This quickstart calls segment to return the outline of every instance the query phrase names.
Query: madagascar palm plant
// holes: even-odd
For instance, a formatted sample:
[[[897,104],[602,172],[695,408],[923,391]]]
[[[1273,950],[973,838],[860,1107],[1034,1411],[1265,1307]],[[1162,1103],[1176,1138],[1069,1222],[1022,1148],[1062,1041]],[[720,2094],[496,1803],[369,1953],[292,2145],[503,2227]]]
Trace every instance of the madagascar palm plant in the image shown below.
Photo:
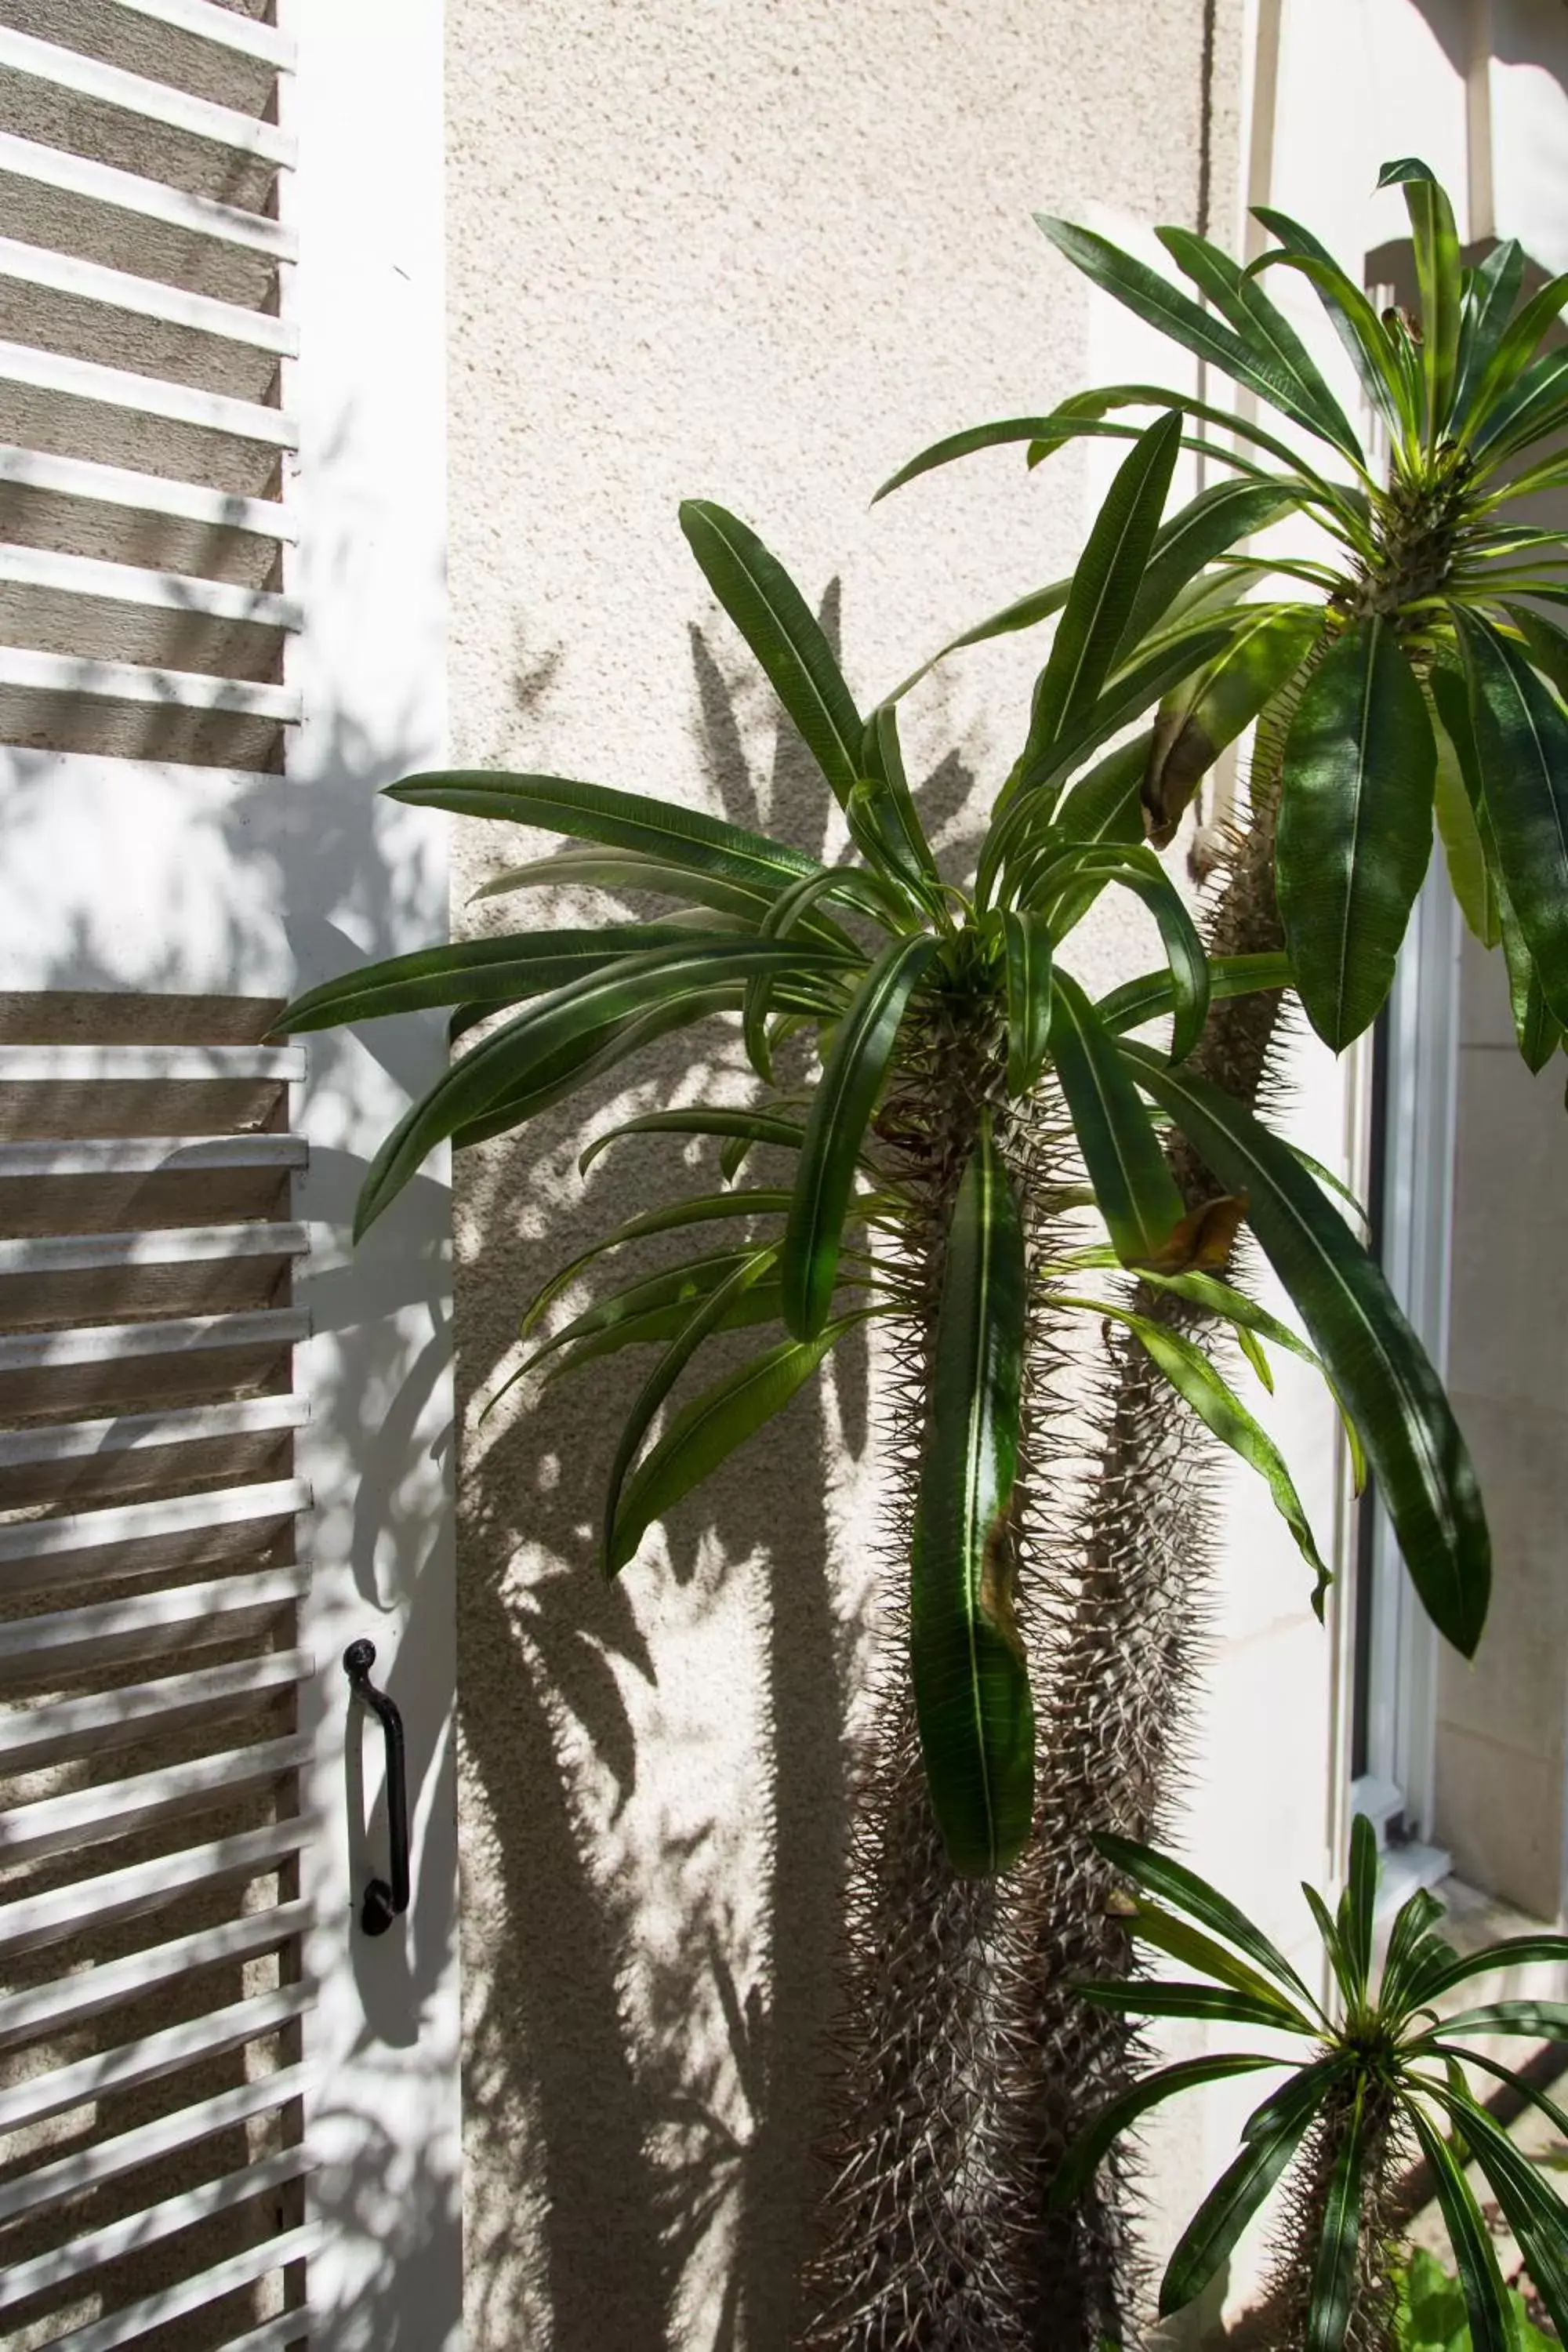
[[[1162,520],[1181,427],[1168,417],[1134,438],[1068,592],[1020,762],[999,795],[974,877],[944,877],[918,817],[890,702],[863,716],[801,593],[752,531],[715,506],[689,504],[681,522],[706,578],[756,656],[842,808],[852,854],[829,866],[767,837],[627,792],[547,776],[467,773],[418,777],[390,788],[399,800],[556,832],[577,845],[498,877],[500,893],[565,883],[674,902],[662,919],[519,932],[434,949],[352,972],[290,1006],[279,1026],[299,1031],[439,1004],[466,1049],[382,1146],[360,1198],[362,1233],[437,1146],[495,1139],[703,1017],[735,1021],[763,1091],[752,1102],[647,1110],[593,1141],[587,1159],[623,1136],[677,1133],[717,1139],[728,1184],[635,1219],[563,1271],[527,1311],[531,1329],[609,1255],[672,1231],[749,1222],[747,1237],[611,1289],[549,1332],[522,1368],[562,1374],[638,1342],[660,1349],[608,1470],[603,1550],[611,1575],[631,1561],[647,1529],[781,1410],[848,1331],[870,1320],[885,1333],[889,1554],[899,1640],[855,1842],[842,2094],[853,2117],[814,2294],[820,2342],[1030,2341],[1018,2263],[1017,2155],[1025,2109],[1002,1979],[1026,1981],[1029,1937],[995,1883],[1030,1840],[1037,1740],[1029,1651],[1041,1654],[1064,1319],[1118,1314],[1176,1423],[1191,1411],[1263,1475],[1321,1588],[1326,1575],[1284,1462],[1205,1349],[1121,1295],[1120,1269],[1236,1326],[1251,1348],[1295,1341],[1222,1278],[1243,1211],[1279,1272],[1384,1491],[1427,1603],[1454,1641],[1473,1648],[1487,1604],[1488,1537],[1472,1473],[1441,1389],[1373,1265],[1312,1172],[1262,1124],[1201,1079],[1183,1077],[1215,1003],[1285,984],[1280,956],[1208,961],[1180,897],[1138,831],[1142,748],[1105,746],[1230,642],[1231,624],[1190,604],[1208,541]],[[1108,885],[1135,892],[1161,930],[1164,965],[1095,1004],[1067,967],[1072,928]],[[677,1406],[676,1385],[709,1345],[773,1325],[770,1343]],[[1167,1167],[1159,1123],[1184,1125],[1218,1181],[1189,1202]],[[768,1146],[794,1159],[789,1184],[735,1184],[749,1154]],[[1127,1030],[1169,1015],[1169,1055],[1128,1041]]]
[[[936,444],[903,468],[886,489],[976,449],[1023,440],[1032,467],[1075,437],[1134,435],[1115,411],[1156,407],[1209,427],[1186,441],[1228,476],[1185,509],[1186,530],[1207,540],[1214,567],[1189,588],[1186,606],[1227,626],[1221,651],[1172,690],[1150,731],[1142,794],[1150,837],[1166,841],[1216,754],[1266,708],[1275,707],[1279,746],[1264,784],[1278,800],[1274,888],[1303,1007],[1315,1030],[1337,1051],[1367,1028],[1388,994],[1396,953],[1430,857],[1435,804],[1457,896],[1485,945],[1504,944],[1521,1048],[1535,1070],[1556,1050],[1568,1011],[1568,633],[1536,606],[1568,604],[1564,534],[1521,520],[1521,500],[1568,484],[1568,351],[1542,348],[1568,299],[1568,278],[1555,278],[1524,299],[1525,255],[1511,239],[1463,268],[1450,202],[1425,163],[1407,158],[1384,166],[1379,185],[1402,184],[1409,211],[1420,299],[1417,318],[1373,303],[1306,227],[1268,206],[1255,215],[1278,241],[1245,269],[1208,240],[1176,226],[1157,234],[1201,301],[1091,230],[1040,215],[1045,235],[1094,283],[1268,407],[1316,447],[1310,456],[1253,420],[1155,384],[1123,384],[1075,394],[1048,415],[982,425]],[[1279,268],[1307,278],[1351,357],[1386,457],[1368,446],[1263,279]],[[1319,526],[1319,551],[1272,558],[1235,551],[1240,540],[1290,512]],[[967,632],[955,646],[1034,625],[1060,608],[1066,583],[1055,583]]]
[[[1376,1017],[1431,850],[1434,813],[1464,917],[1489,949],[1501,943],[1520,1050],[1539,1070],[1560,1043],[1568,975],[1568,640],[1546,609],[1563,603],[1565,538],[1521,517],[1520,500],[1568,483],[1568,354],[1542,348],[1568,294],[1564,278],[1524,298],[1525,257],[1512,242],[1464,269],[1448,201],[1424,164],[1405,159],[1384,169],[1408,204],[1419,296],[1416,317],[1378,310],[1307,228],[1269,208],[1258,214],[1275,243],[1247,268],[1184,228],[1158,232],[1192,293],[1084,227],[1043,218],[1050,240],[1095,283],[1273,413],[1266,424],[1156,383],[1121,384],[1076,394],[1049,414],[977,426],[927,449],[886,488],[984,447],[1022,441],[1032,466],[1079,436],[1129,437],[1138,408],[1183,418],[1186,444],[1220,473],[1166,528],[1205,553],[1179,607],[1228,631],[1220,651],[1169,690],[1142,737],[1142,819],[1151,842],[1165,844],[1217,754],[1257,720],[1246,830],[1230,835],[1203,923],[1210,952],[1226,959],[1288,950],[1301,1002],[1319,1035],[1342,1049]],[[1107,1882],[1095,1829],[1156,1842],[1165,1825],[1212,1588],[1208,1465],[1171,1421],[1142,1349],[1123,1338],[1107,1364],[1100,1482],[1087,1512],[1084,1567],[1058,1633],[1040,1744],[1032,2035],[1041,2054],[1030,2157],[1049,2177],[1091,2104],[1130,2063],[1125,2025],[1070,1993],[1080,1969],[1115,1963],[1125,1937],[1101,1901]],[[1109,2171],[1076,2208],[1040,2215],[1035,2265],[1040,2346],[1086,2352],[1129,2325],[1126,2213]],[[1267,1086],[1280,996],[1260,993],[1219,1004],[1179,1079],[1255,1106]],[[1363,438],[1267,286],[1279,268],[1308,281],[1349,354],[1374,425]],[[1059,614],[1068,588],[1057,581],[968,630],[938,656]],[[1212,1191],[1217,1169],[1189,1121],[1170,1144],[1173,1174],[1190,1202]],[[1244,542],[1288,516],[1316,525],[1316,545],[1276,558]],[[1145,1292],[1142,1306],[1195,1337],[1203,1308]]]
[[[1215,2275],[1283,2177],[1286,2184],[1267,2303],[1273,2340],[1289,2352],[1394,2352],[1399,2192],[1415,2156],[1425,2158],[1461,2283],[1474,2352],[1515,2352],[1516,2326],[1490,2238],[1464,2168],[1473,2160],[1517,2241],[1540,2299],[1558,2333],[1568,2341],[1568,2209],[1478,2098],[1470,2074],[1501,2084],[1568,2135],[1568,2117],[1532,2081],[1474,2044],[1499,2037],[1568,2040],[1568,2003],[1510,1998],[1455,2009],[1452,1998],[1478,1977],[1568,1959],[1568,1937],[1548,1933],[1515,1938],[1460,1956],[1436,1931],[1445,1906],[1422,1889],[1394,1917],[1381,1969],[1374,1962],[1379,1856],[1370,1823],[1354,1822],[1349,1877],[1335,1913],[1307,1885],[1331,1990],[1322,2001],[1264,1933],[1215,1888],[1163,1853],[1114,1837],[1102,1840],[1106,1859],[1132,1891],[1121,1898],[1131,1938],[1194,1969],[1192,1978],[1087,1981],[1083,1997],[1125,2016],[1249,2026],[1303,2046],[1295,2059],[1255,2051],[1218,2053],[1150,2072],[1095,2118],[1056,2178],[1055,2199],[1069,2202],[1119,2137],[1165,2101],[1200,2086],[1261,2070],[1290,2070],[1246,2122],[1241,2149],[1186,2225],[1163,2274],[1158,2307],[1169,2315],[1194,2300]]]

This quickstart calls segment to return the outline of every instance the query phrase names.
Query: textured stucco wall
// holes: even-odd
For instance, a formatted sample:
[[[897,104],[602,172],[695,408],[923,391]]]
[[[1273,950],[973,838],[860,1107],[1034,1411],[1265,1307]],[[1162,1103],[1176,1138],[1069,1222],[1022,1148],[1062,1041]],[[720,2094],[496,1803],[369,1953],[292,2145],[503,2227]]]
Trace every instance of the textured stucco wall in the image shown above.
[[[751,520],[840,625],[848,676],[868,699],[976,614],[1057,574],[1081,532],[1087,475],[1070,454],[1028,483],[1016,457],[987,458],[868,512],[874,484],[924,441],[963,422],[1047,406],[1083,378],[1091,306],[1030,225],[1030,211],[1108,205],[1137,221],[1196,220],[1205,157],[1217,233],[1234,233],[1241,5],[1221,0],[1212,29],[1216,110],[1204,138],[1205,6],[1187,0],[953,0],[941,6],[802,0],[449,0],[452,710],[457,760],[538,767],[650,789],[821,844],[826,794],[779,736],[770,696],[708,595],[675,525],[680,496],[713,496]],[[576,1113],[459,1167],[459,1357],[468,1394],[461,1612],[470,2318],[475,2352],[784,2345],[805,2214],[840,1869],[850,1703],[864,1656],[870,1514],[864,1370],[853,1363],[678,1518],[614,1592],[591,1566],[598,1493],[629,1385],[620,1370],[479,1425],[476,1403],[511,1349],[519,1307],[571,1245],[674,1180],[675,1145],[614,1153],[579,1181]],[[989,793],[1016,747],[1033,658],[1018,645],[975,654],[921,696],[915,736],[955,812],[972,779]],[[459,897],[522,845],[472,825],[458,839]]]

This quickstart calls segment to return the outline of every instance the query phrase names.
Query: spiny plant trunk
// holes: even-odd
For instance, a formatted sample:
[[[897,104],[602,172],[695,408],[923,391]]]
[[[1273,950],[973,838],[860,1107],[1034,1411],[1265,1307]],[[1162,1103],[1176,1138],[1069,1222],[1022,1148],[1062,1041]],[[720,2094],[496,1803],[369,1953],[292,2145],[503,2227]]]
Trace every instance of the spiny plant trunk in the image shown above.
[[[998,1880],[959,1877],[946,1858],[925,1788],[907,1663],[909,1559],[944,1235],[984,1103],[992,1104],[1020,1202],[1032,1270],[1052,1249],[1058,1129],[1047,1103],[1025,1115],[1005,1102],[993,1040],[933,1025],[916,1046],[908,1076],[879,1123],[921,1198],[921,1218],[907,1242],[924,1310],[897,1326],[884,1425],[883,1598],[875,1730],[850,1834],[847,1930],[833,2095],[837,2121],[823,2152],[834,2172],[823,2210],[826,2245],[805,2272],[804,2346],[845,2352],[1025,2352],[1023,2279],[1033,2183],[1022,2125],[1031,2054],[1019,2038],[1029,1952]],[[1057,1356],[1045,1312],[1032,1314],[1025,1367],[1025,1426],[1015,1539],[1019,1554],[1018,1620],[1026,1645],[1037,1653],[1048,1476]]]
[[[1289,2179],[1283,2208],[1273,2233],[1271,2266],[1263,2303],[1268,2325],[1257,2340],[1260,2352],[1304,2352],[1314,2270],[1334,2166],[1353,2113],[1352,2098],[1344,2095],[1315,2126]],[[1394,2352],[1395,2287],[1394,2271],[1399,2249],[1400,2212],[1398,2184],[1411,2159],[1413,2150],[1390,2102],[1384,2104],[1366,2121],[1357,2263],[1343,2352]]]
[[[1214,1577],[1213,1454],[1206,1435],[1129,1333],[1107,1341],[1097,1378],[1100,1467],[1089,1497],[1079,1573],[1040,1675],[1039,1788],[1035,1839],[1016,1880],[1011,1906],[1030,1950],[1027,2014],[1021,2029],[1031,2048],[1028,2179],[1048,2184],[1070,2143],[1140,2068],[1144,2044],[1135,2023],[1084,2002],[1072,1990],[1077,1979],[1128,1974],[1131,1946],[1110,1904],[1116,1877],[1092,1843],[1104,1831],[1157,1844],[1168,1837],[1205,1649]],[[1026,2339],[1035,2352],[1097,2352],[1104,2341],[1133,2351],[1142,2284],[1130,2222],[1131,2189],[1124,2163],[1112,2158],[1070,2212],[1052,2217],[1037,2196],[1026,2286]],[[1277,951],[1282,943],[1272,879],[1279,770],[1288,713],[1258,735],[1252,773],[1252,820],[1217,875],[1204,928],[1212,954]],[[1270,992],[1218,1003],[1188,1066],[1250,1103],[1266,1088],[1279,1000]],[[1142,1289],[1132,1301],[1139,1312],[1181,1329],[1199,1329],[1205,1318],[1169,1295]],[[1218,1190],[1179,1138],[1173,1139],[1171,1162],[1189,1205]]]

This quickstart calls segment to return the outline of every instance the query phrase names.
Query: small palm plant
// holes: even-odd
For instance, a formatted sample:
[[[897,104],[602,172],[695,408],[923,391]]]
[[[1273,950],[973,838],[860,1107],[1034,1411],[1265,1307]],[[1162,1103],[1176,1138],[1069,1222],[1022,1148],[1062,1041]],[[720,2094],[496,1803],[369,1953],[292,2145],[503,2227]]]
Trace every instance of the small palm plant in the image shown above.
[[[1077,436],[1132,435],[1112,412],[1157,406],[1212,427],[1187,444],[1229,473],[1180,518],[1215,568],[1189,592],[1188,605],[1227,627],[1225,646],[1165,698],[1149,735],[1142,795],[1150,836],[1166,841],[1217,752],[1262,710],[1273,713],[1253,807],[1278,826],[1273,884],[1303,1006],[1316,1031],[1337,1051],[1369,1026],[1387,995],[1398,948],[1431,854],[1434,805],[1460,906],[1489,949],[1502,940],[1521,1052],[1536,1070],[1557,1050],[1568,1013],[1568,634],[1535,606],[1568,604],[1568,541],[1520,517],[1521,500],[1568,484],[1568,352],[1542,348],[1568,299],[1568,277],[1524,299],[1525,256],[1514,240],[1463,268],[1450,201],[1424,163],[1405,158],[1385,165],[1379,184],[1403,186],[1413,231],[1420,312],[1379,311],[1308,228],[1268,206],[1255,215],[1278,241],[1245,269],[1212,242],[1177,226],[1157,234],[1201,301],[1093,231],[1042,215],[1038,226],[1091,281],[1268,406],[1324,452],[1317,463],[1255,421],[1156,384],[1123,384],[1075,394],[1048,415],[975,427],[930,447],[892,478],[888,490],[963,454],[1023,440],[1031,467]],[[1388,454],[1368,447],[1263,278],[1280,268],[1306,277],[1349,353]],[[1320,527],[1320,554],[1236,554],[1241,539],[1293,512]],[[1058,583],[965,633],[956,646],[1036,624],[1061,607]]]
[[[1172,418],[1142,435],[1113,485],[1076,575],[1030,723],[1030,754],[1000,797],[972,888],[942,879],[914,806],[890,704],[861,719],[819,626],[779,563],[737,519],[707,503],[682,509],[683,528],[710,583],[750,642],[841,803],[857,857],[831,867],[770,838],[628,793],[546,776],[468,773],[416,777],[389,788],[397,800],[560,831],[582,845],[501,875],[490,894],[568,883],[675,899],[674,919],[503,935],[422,951],[362,969],[299,998],[278,1024],[293,1032],[448,1004],[455,1036],[505,1013],[398,1122],[365,1177],[355,1227],[363,1234],[435,1150],[509,1133],[651,1043],[712,1013],[738,1016],[747,1055],[771,1093],[753,1106],[648,1112],[592,1144],[584,1166],[618,1134],[676,1132],[721,1139],[731,1179],[751,1148],[772,1144],[796,1155],[794,1185],[708,1193],[632,1221],[553,1277],[523,1318],[526,1328],[602,1254],[668,1230],[742,1217],[783,1231],[729,1244],[614,1291],[547,1338],[519,1371],[575,1370],[637,1342],[663,1346],[611,1464],[603,1520],[605,1572],[626,1566],[649,1526],[778,1412],[847,1331],[872,1317],[904,1326],[925,1397],[910,1551],[911,1664],[932,1801],[958,1870],[1004,1869],[1028,1836],[1033,1764],[1030,1701],[1013,1617],[1013,1516],[1031,1316],[1092,1305],[1063,1294],[1062,1265],[1026,1240],[1039,1218],[1092,1202],[1102,1218],[1109,1261],[1181,1287],[1243,1328],[1279,1328],[1217,1279],[1244,1209],[1297,1302],[1385,1490],[1435,1616],[1468,1650],[1485,1614],[1489,1556],[1476,1485],[1441,1390],[1373,1265],[1308,1170],[1266,1129],[1178,1069],[1203,1033],[1212,996],[1285,983],[1279,959],[1210,968],[1181,896],[1146,845],[1125,839],[1137,772],[1126,751],[1093,756],[1170,682],[1209,657],[1222,631],[1168,614],[1194,558],[1159,529],[1179,433]],[[1219,1374],[1198,1352],[1122,1314],[1170,1385],[1264,1474],[1321,1581],[1325,1575],[1283,1462]],[[1108,883],[1131,889],[1155,917],[1166,966],[1094,1005],[1059,959],[1072,928]],[[644,1451],[676,1382],[711,1337],[780,1323],[779,1340],[685,1405]],[[1146,1093],[1229,1185],[1229,1194],[1191,1212],[1169,1173]],[[773,1057],[800,1032],[816,1043],[816,1082],[780,1087]],[[1163,1012],[1173,1020],[1168,1057],[1120,1034]],[[1075,1149],[1047,1167],[1040,1113]]]
[[[1515,1998],[1453,2010],[1449,1998],[1479,1975],[1568,1960],[1568,1937],[1542,1933],[1461,1955],[1436,1931],[1445,1907],[1429,1891],[1415,1893],[1394,1916],[1381,1969],[1373,1962],[1379,1863],[1371,1824],[1355,1822],[1348,1882],[1335,1913],[1307,1885],[1332,1990],[1326,2003],[1247,1916],[1208,1883],[1162,1853],[1126,1840],[1103,1839],[1104,1855],[1132,1890],[1119,1899],[1131,1937],[1196,1971],[1188,1980],[1086,1981],[1083,1998],[1128,2016],[1258,2027],[1306,2045],[1300,2063],[1257,2052],[1226,2053],[1159,2069],[1106,2106],[1069,2154],[1052,2192],[1064,2204],[1077,2196],[1117,2139],[1163,2102],[1200,2085],[1289,2063],[1293,2069],[1247,2119],[1241,2149],[1187,2225],[1165,2270],[1158,2303],[1163,2315],[1184,2307],[1209,2284],[1283,2176],[1288,2182],[1268,2304],[1277,2342],[1299,2352],[1394,2352],[1399,2257],[1395,2233],[1400,2180],[1417,2153],[1425,2158],[1458,2272],[1474,2352],[1516,2352],[1514,2310],[1465,2168],[1473,2159],[1497,2200],[1552,2323],[1568,2341],[1568,2209],[1485,2108],[1465,2070],[1502,2084],[1568,2134],[1568,2117],[1530,2080],[1474,2044],[1498,2037],[1568,2040],[1568,2002]]]

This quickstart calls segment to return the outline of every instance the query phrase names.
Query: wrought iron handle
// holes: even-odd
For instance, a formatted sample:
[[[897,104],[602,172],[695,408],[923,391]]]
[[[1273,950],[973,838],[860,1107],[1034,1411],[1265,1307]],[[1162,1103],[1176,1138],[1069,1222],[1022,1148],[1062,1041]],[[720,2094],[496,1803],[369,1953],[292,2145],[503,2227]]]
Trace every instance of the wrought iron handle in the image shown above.
[[[395,1918],[406,1911],[410,1897],[408,1819],[404,1727],[398,1707],[385,1692],[374,1688],[369,1675],[377,1655],[373,1642],[362,1638],[350,1644],[342,1660],[353,1695],[373,1711],[383,1726],[385,1746],[386,1791],[390,1849],[390,1881],[373,1876],[366,1886],[361,1912],[361,1927],[365,1934],[377,1937],[388,1931]]]

